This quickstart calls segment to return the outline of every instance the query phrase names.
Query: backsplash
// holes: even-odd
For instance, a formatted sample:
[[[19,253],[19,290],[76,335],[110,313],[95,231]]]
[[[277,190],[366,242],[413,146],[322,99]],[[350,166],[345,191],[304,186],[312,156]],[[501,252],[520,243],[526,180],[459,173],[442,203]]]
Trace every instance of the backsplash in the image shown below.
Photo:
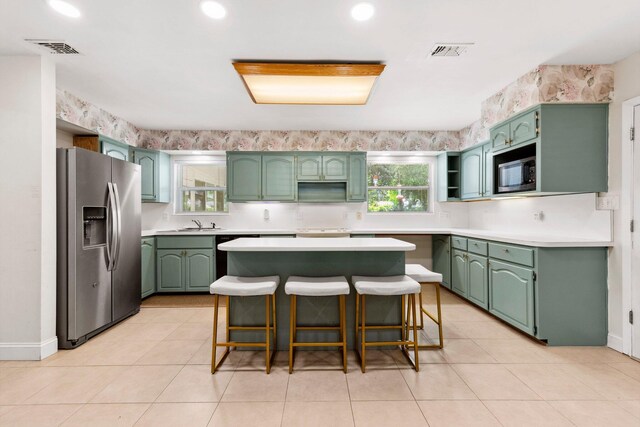
[[[461,130],[425,131],[258,131],[210,130],[189,131],[183,130],[144,130],[61,89],[57,90],[56,114],[58,118],[135,146],[164,150],[279,151],[430,151],[459,150],[488,139],[490,127],[516,113],[534,105],[545,102],[572,102],[577,103],[610,102],[613,96],[614,82],[613,66],[607,65],[541,65],[516,80],[483,102],[479,119]]]

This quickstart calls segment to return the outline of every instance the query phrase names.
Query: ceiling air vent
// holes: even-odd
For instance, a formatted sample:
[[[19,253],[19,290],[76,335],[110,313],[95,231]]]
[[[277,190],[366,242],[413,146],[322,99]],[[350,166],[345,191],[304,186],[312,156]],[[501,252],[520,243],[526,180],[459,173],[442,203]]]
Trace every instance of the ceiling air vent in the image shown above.
[[[43,48],[53,54],[75,55],[80,54],[76,49],[66,43],[62,41],[48,40],[44,40],[26,39],[27,42],[34,44]]]
[[[473,43],[438,43],[432,48],[430,56],[445,57],[460,56],[466,52],[469,47],[473,45]]]

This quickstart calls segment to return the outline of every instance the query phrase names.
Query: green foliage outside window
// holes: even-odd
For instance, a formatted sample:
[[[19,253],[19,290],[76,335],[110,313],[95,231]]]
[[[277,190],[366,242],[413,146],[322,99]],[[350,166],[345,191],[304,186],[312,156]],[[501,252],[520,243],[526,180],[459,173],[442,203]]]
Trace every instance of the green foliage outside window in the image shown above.
[[[426,212],[430,209],[428,203],[429,195],[429,164],[407,164],[376,163],[368,165],[368,212]]]

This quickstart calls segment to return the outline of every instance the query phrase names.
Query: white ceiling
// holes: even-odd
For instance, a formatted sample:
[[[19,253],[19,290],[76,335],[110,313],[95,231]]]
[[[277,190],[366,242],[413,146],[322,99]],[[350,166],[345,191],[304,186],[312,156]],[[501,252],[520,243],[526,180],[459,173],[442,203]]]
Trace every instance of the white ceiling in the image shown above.
[[[67,0],[81,9],[83,16],[77,21],[57,14],[42,0],[0,0],[0,54],[35,54],[40,50],[24,42],[24,38],[63,39],[84,55],[56,57],[58,87],[67,90],[143,128],[166,129],[453,130],[461,128],[479,118],[481,101],[539,64],[612,63],[640,50],[640,0],[367,0],[376,6],[376,14],[370,22],[356,22],[350,18],[350,7],[359,0],[219,0],[227,9],[227,19],[215,22],[201,13],[198,0]],[[235,59],[266,60],[294,60],[383,61],[387,66],[366,106],[286,106],[253,104],[230,63]],[[475,42],[466,55],[459,58],[431,58],[427,55],[435,42]]]

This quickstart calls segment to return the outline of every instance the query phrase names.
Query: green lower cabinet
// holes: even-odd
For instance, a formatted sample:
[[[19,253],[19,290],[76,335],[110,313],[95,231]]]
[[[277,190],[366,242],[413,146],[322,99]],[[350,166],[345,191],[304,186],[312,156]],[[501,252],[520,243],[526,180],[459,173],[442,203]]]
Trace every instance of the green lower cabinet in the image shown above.
[[[208,291],[211,284],[215,279],[214,272],[214,251],[207,249],[191,249],[185,251],[185,289],[187,292],[192,291]]]
[[[450,289],[451,289],[451,259],[450,236],[434,235],[432,238],[432,248],[433,270],[443,275],[442,285]]]
[[[476,304],[488,310],[488,261],[487,257],[468,253],[468,293],[467,298]]]
[[[185,290],[184,277],[184,262],[183,260],[185,251],[180,249],[159,249],[157,252],[157,292],[179,292]]]
[[[156,278],[155,263],[156,259],[155,250],[155,237],[149,237],[147,238],[142,238],[141,243],[141,297],[144,298],[156,292]]]
[[[451,259],[451,289],[465,298],[468,292],[468,283],[467,252],[457,249],[453,249]]]
[[[529,268],[520,267],[509,263],[498,261],[492,259],[489,264],[489,311],[493,314],[520,329],[535,336],[534,301],[534,271]]]

